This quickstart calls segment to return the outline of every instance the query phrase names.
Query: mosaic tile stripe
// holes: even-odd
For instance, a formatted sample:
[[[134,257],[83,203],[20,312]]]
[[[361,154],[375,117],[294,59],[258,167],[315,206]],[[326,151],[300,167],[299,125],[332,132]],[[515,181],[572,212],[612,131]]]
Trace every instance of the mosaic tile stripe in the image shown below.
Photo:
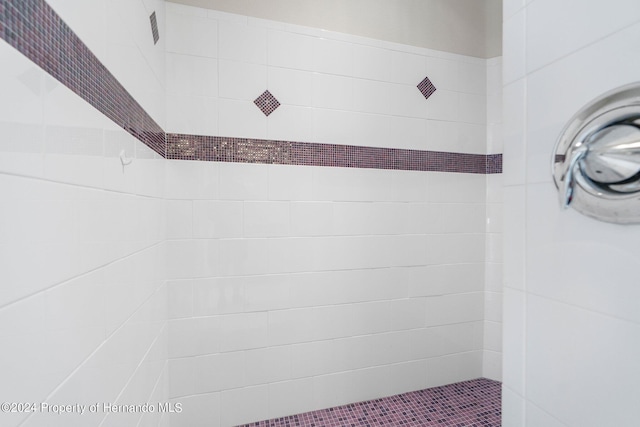
[[[118,125],[162,156],[165,156],[165,132],[147,113],[89,49],[44,0],[0,0],[0,37],[113,121]]]
[[[166,134],[161,128],[44,0],[0,0],[0,37],[125,130],[162,156],[171,159],[324,166],[404,170],[479,173],[502,173],[502,154],[489,155],[398,149],[255,139],[173,134]],[[255,104],[267,115],[280,105],[270,93],[265,92],[264,99]],[[425,89],[433,90],[425,78]]]
[[[153,40],[154,42],[154,46],[159,40],[159,32],[157,23],[156,12],[154,11],[150,16],[150,21],[152,33]]]
[[[270,140],[243,138],[234,138],[168,133],[167,138],[167,158],[172,159],[227,162],[341,167],[425,171],[455,172],[485,174],[500,173],[502,168],[502,154],[489,155],[385,148]]]
[[[400,426],[411,427],[418,426],[459,427],[501,427],[501,382],[482,378],[473,380],[362,402],[290,416],[247,424],[240,427],[287,427],[291,426],[308,427],[343,427]]]

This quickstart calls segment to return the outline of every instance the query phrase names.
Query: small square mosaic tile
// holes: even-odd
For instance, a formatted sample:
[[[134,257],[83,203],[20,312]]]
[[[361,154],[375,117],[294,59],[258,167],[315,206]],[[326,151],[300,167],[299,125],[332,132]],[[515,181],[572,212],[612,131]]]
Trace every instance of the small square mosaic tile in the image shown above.
[[[362,402],[269,420],[251,423],[239,427],[349,427],[398,426],[415,427],[419,426],[434,427],[501,427],[501,382],[481,378],[473,380]]]
[[[254,100],[255,105],[267,116],[268,116],[280,106],[279,101],[266,89],[259,97]]]

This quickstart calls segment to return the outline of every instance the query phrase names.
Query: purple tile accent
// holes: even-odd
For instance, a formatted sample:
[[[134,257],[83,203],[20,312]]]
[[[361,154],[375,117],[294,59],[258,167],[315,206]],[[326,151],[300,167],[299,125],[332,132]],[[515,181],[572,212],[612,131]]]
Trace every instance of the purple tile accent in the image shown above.
[[[162,156],[173,159],[321,166],[475,173],[500,173],[502,169],[502,154],[488,156],[472,154],[369,147],[329,144],[208,136],[168,134],[157,124],[44,0],[0,0],[0,37],[120,126]],[[267,90],[254,101],[268,117],[281,103]],[[426,98],[436,90],[430,79],[426,78],[417,86]],[[154,12],[150,17],[154,39],[157,42],[158,30]]]
[[[152,32],[153,39],[154,41],[154,46],[159,40],[159,34],[156,15],[155,10],[150,16],[150,20]]]
[[[440,171],[484,174],[501,172],[501,154],[489,155],[385,148],[270,140],[242,138],[218,137],[168,133],[167,138],[167,158],[174,159],[231,162],[342,167],[427,171]]]
[[[427,76],[417,85],[417,87],[424,97],[427,99],[436,91],[436,88]]]
[[[254,104],[267,116],[268,116],[280,106],[279,102],[267,89],[259,97],[254,100]]]
[[[165,138],[164,131],[146,112],[88,48],[44,0],[0,0],[0,37],[113,121],[162,156],[165,156]]]
[[[486,169],[485,174],[497,174],[502,173],[502,154],[492,154],[486,156]]]
[[[501,426],[501,383],[487,379],[479,379],[362,402],[259,422],[247,424],[241,427],[287,427],[291,426],[312,427],[408,426],[469,427],[473,426],[496,427]]]

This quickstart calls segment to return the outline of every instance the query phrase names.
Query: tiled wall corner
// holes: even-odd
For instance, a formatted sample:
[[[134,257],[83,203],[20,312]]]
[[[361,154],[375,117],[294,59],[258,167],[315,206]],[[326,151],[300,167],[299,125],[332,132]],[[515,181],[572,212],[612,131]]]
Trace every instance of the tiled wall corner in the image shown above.
[[[7,373],[0,388],[3,401],[29,401],[56,404],[87,404],[99,401],[125,403],[169,401],[164,372],[167,357],[166,300],[163,271],[165,230],[164,181],[164,159],[98,110],[102,101],[87,103],[87,98],[97,94],[86,89],[97,81],[80,81],[81,68],[69,68],[64,56],[54,56],[44,70],[41,54],[56,55],[55,41],[75,43],[75,54],[89,55],[84,65],[95,71],[98,57],[106,62],[108,38],[106,21],[114,16],[103,13],[116,4],[99,1],[73,5],[67,2],[50,1],[62,20],[71,24],[89,48],[85,51],[70,34],[59,34],[53,24],[60,23],[45,2],[0,2],[2,35],[11,41],[0,40],[1,69],[0,74],[0,171],[1,275],[0,311],[3,327],[0,333],[5,344],[4,363]],[[125,418],[113,414],[93,413],[82,418],[83,425],[105,425],[113,423],[160,425],[160,419],[141,414]],[[47,425],[54,421],[49,413],[0,414],[1,425]],[[45,39],[22,38],[25,33],[13,32],[24,20],[7,17],[13,13],[28,14],[39,29],[51,31]],[[134,15],[145,6],[142,1],[118,5]],[[127,33],[114,33],[124,40],[132,29],[124,19],[117,24]],[[71,413],[57,417],[55,423],[72,424]],[[124,169],[119,156],[122,150],[133,162]],[[56,79],[49,74],[56,66],[60,73]],[[13,48],[29,49],[28,57]],[[104,84],[116,81],[105,78]]]

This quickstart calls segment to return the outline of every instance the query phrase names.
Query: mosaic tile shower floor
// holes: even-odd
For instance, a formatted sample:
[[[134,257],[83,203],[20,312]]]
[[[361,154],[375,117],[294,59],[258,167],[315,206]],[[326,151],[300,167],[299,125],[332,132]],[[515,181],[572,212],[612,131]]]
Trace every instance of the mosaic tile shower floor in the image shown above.
[[[499,427],[501,423],[501,382],[481,378],[473,380],[377,399],[275,419],[251,423],[241,427],[356,427],[395,426],[482,427]]]

